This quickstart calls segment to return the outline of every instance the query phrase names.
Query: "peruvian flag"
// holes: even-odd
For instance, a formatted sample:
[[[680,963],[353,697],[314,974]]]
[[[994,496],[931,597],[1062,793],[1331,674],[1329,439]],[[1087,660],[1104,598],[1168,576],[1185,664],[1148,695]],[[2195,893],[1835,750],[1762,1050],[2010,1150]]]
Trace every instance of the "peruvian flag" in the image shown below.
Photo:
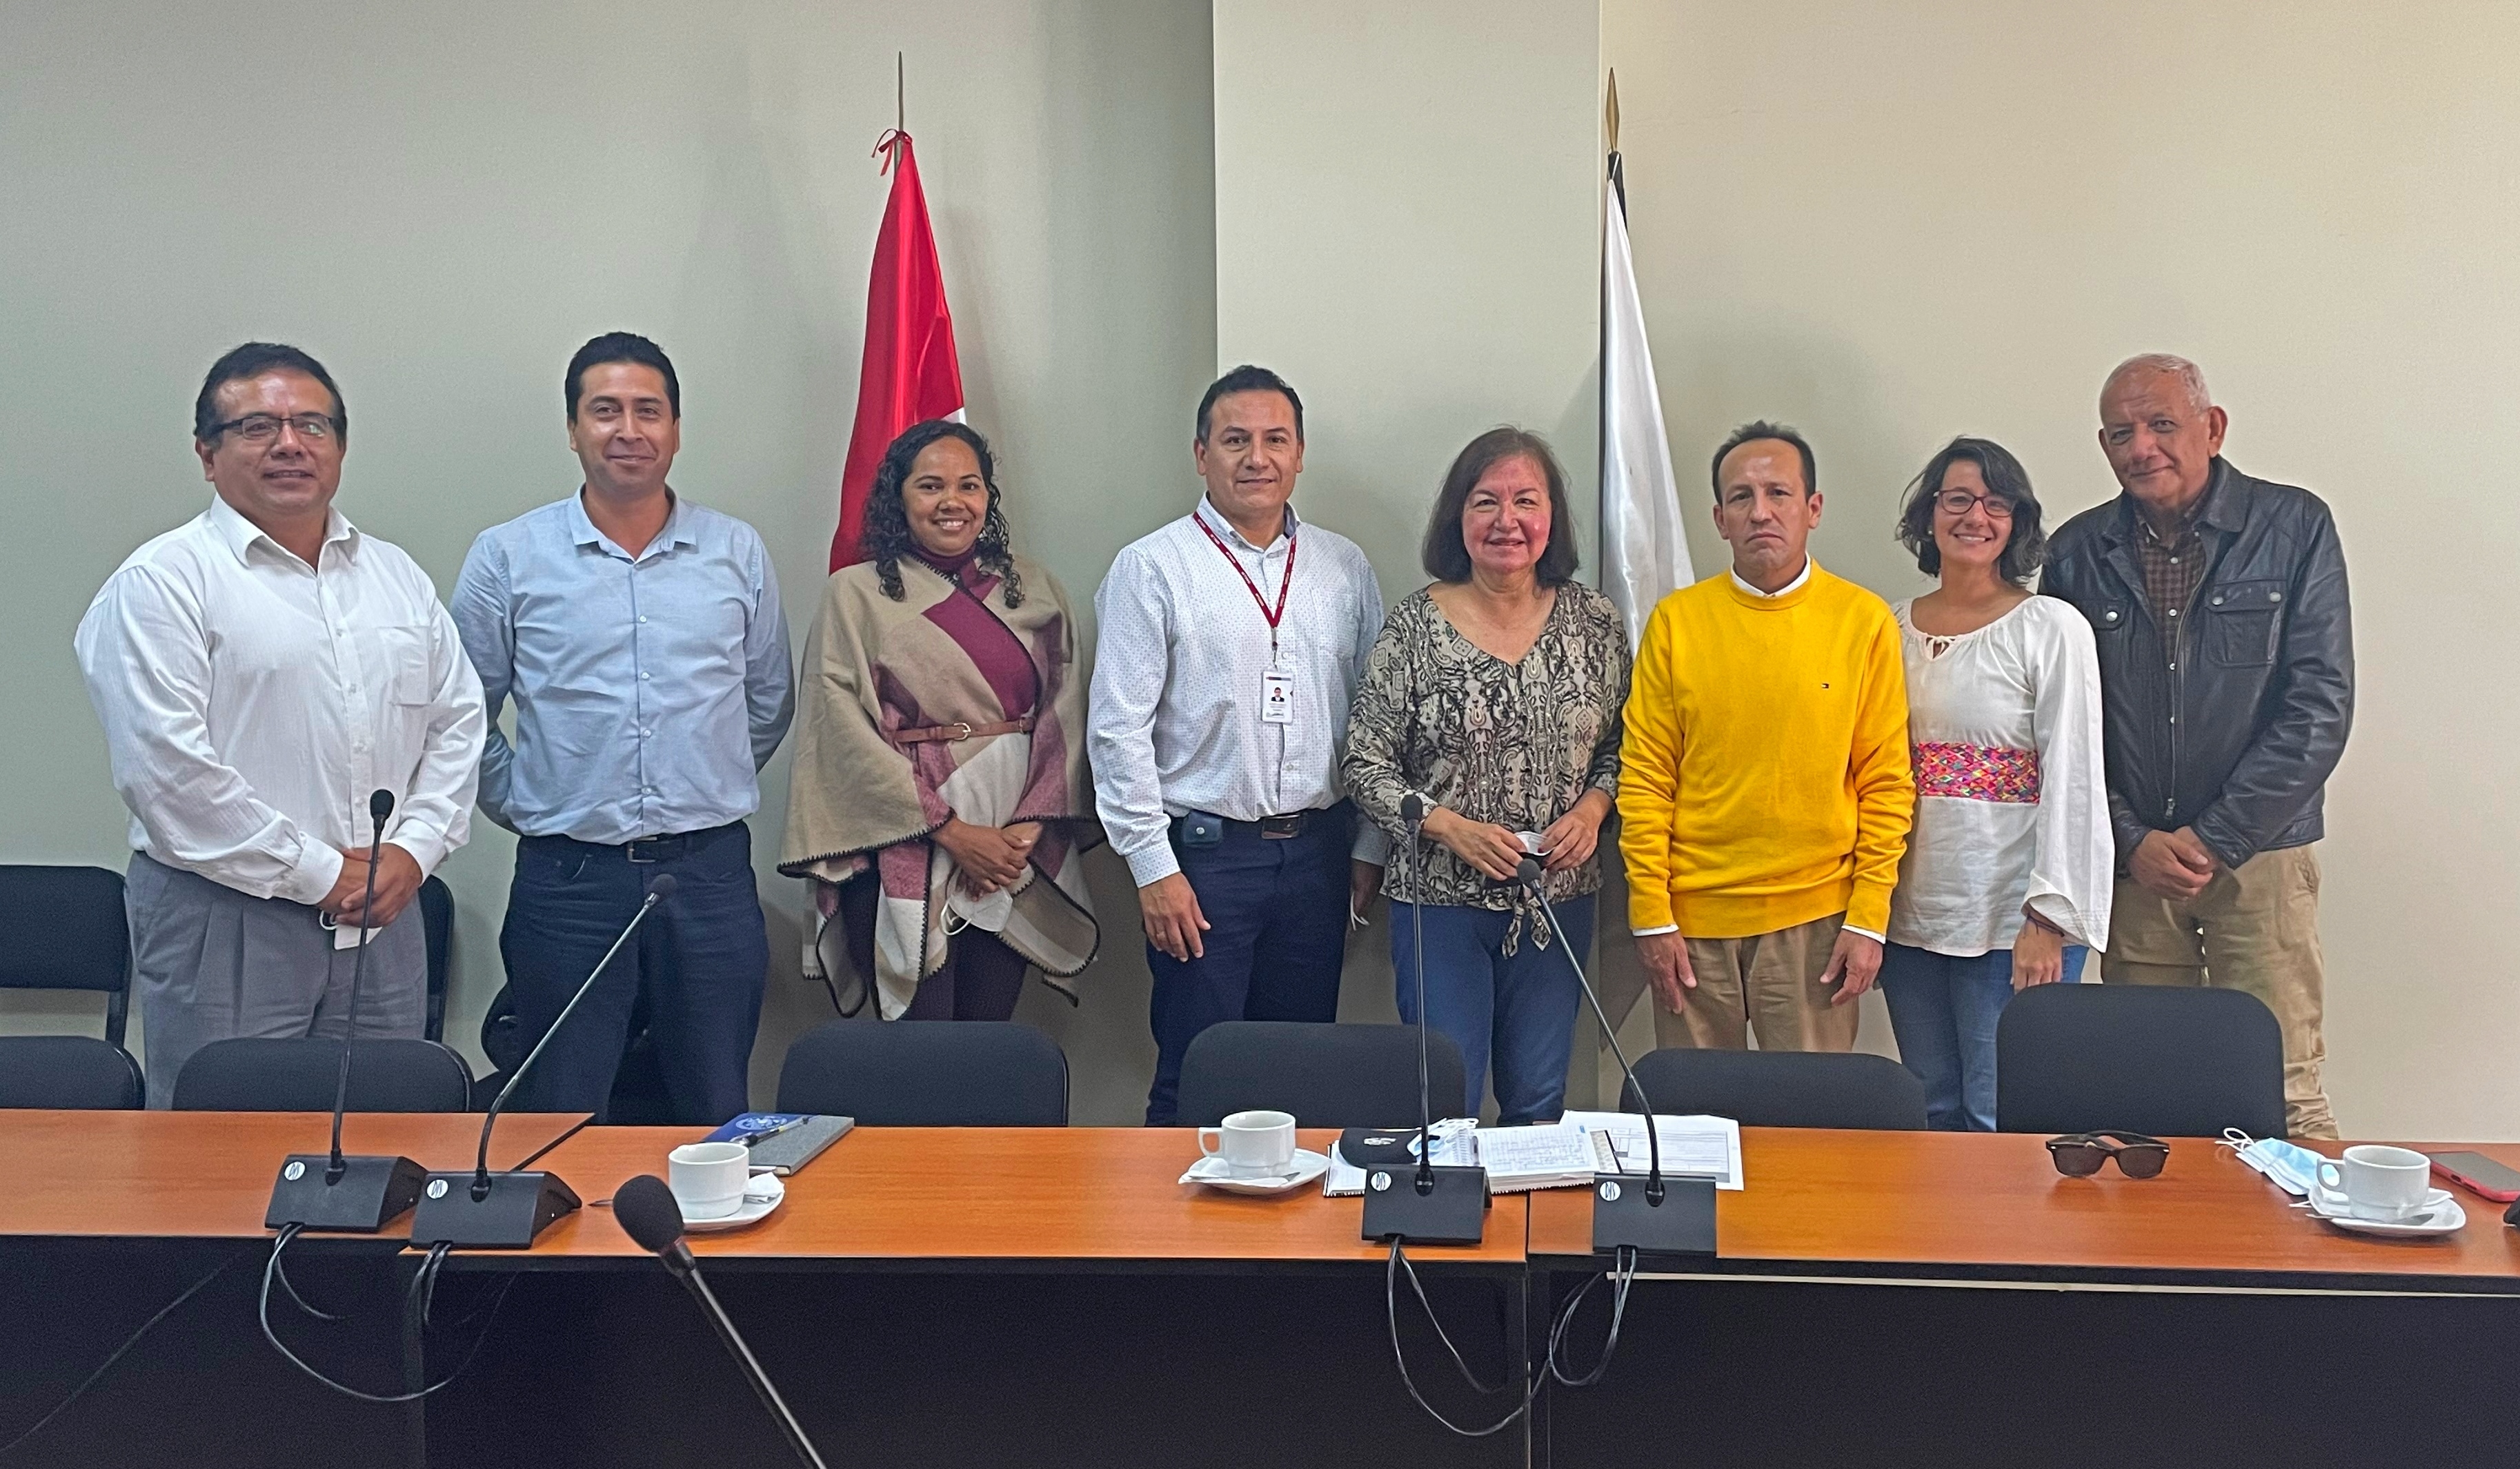
[[[842,478],[838,523],[831,552],[832,571],[864,559],[859,546],[866,503],[880,460],[893,439],[917,422],[960,415],[964,399],[952,324],[932,231],[909,134],[894,128],[880,137],[874,154],[886,160],[881,171],[892,171],[893,183],[876,246],[866,314],[866,333],[855,421]]]

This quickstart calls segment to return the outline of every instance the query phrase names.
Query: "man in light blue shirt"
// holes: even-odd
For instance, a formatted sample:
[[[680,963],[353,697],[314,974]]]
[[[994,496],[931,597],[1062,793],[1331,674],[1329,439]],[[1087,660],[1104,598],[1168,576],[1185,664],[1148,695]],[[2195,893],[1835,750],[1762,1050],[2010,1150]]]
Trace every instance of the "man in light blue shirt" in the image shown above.
[[[480,809],[520,837],[501,948],[524,1045],[537,1042],[635,913],[652,877],[671,872],[678,886],[614,960],[518,1091],[527,1110],[604,1112],[642,994],[675,1121],[711,1126],[746,1109],[746,1076],[767,973],[769,945],[751,868],[747,818],[759,805],[757,774],[787,732],[793,709],[789,649],[774,570],[753,528],[675,495],[665,481],[679,443],[679,384],[667,356],[647,338],[616,332],[590,341],[570,361],[564,384],[570,441],[584,468],[582,491],[481,533],[469,554],[452,600],[456,623],[483,685],[492,725],[481,761]],[[513,741],[495,722],[508,699],[518,706]]]

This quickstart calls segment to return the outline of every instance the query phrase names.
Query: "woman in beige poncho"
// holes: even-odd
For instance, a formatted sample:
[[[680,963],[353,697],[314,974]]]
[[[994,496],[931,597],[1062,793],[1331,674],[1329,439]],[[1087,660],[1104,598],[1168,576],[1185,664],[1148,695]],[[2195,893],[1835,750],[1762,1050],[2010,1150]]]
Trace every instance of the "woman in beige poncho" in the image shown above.
[[[781,872],[812,881],[819,918],[812,958],[831,976],[842,946],[884,1019],[1009,1019],[1030,964],[1059,989],[1091,960],[1100,940],[1078,854],[1100,838],[1082,751],[1086,691],[1075,663],[1076,628],[1065,592],[1043,568],[1012,553],[987,442],[964,424],[933,420],[910,428],[887,450],[869,495],[862,543],[868,559],[831,575],[800,673],[796,751]]]

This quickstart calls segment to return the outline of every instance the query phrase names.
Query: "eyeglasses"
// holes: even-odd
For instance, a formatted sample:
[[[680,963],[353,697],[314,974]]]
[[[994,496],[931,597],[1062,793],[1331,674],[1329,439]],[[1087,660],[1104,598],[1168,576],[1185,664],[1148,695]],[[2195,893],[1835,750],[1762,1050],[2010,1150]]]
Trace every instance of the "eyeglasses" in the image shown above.
[[[268,414],[252,414],[212,425],[207,437],[212,438],[233,431],[247,444],[267,445],[277,440],[284,424],[302,440],[318,444],[332,441],[338,435],[338,422],[327,414],[303,413],[284,418]]]
[[[2090,1177],[2097,1173],[2107,1160],[2114,1159],[2120,1171],[2129,1178],[2150,1178],[2162,1172],[2169,1156],[2169,1144],[2147,1135],[2115,1129],[2063,1135],[2048,1140],[2046,1145],[2059,1173],[2069,1177]]]
[[[1966,515],[1973,506],[1983,503],[1989,517],[2001,520],[2009,520],[2014,512],[2014,503],[2010,499],[1993,494],[1979,494],[1961,490],[1945,490],[1936,495],[1936,504],[1941,511],[1957,518]]]

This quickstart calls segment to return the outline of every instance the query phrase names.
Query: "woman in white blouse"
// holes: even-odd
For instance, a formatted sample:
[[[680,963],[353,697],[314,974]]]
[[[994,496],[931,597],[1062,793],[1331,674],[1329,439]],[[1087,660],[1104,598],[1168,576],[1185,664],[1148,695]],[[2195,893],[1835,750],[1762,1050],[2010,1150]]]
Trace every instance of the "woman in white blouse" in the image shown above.
[[[1903,1060],[1924,1082],[1934,1128],[1991,1130],[1995,1127],[1997,1021],[2014,991],[2034,985],[2077,981],[2089,951],[2105,947],[2115,860],[2102,767],[2100,691],[2094,638],[2073,607],[2028,590],[2046,550],[2039,506],[2020,462],[1994,441],[1959,436],[1938,453],[1912,486],[1897,534],[1940,587],[1893,608],[1902,632],[1917,806],[1892,907],[1880,978]]]

